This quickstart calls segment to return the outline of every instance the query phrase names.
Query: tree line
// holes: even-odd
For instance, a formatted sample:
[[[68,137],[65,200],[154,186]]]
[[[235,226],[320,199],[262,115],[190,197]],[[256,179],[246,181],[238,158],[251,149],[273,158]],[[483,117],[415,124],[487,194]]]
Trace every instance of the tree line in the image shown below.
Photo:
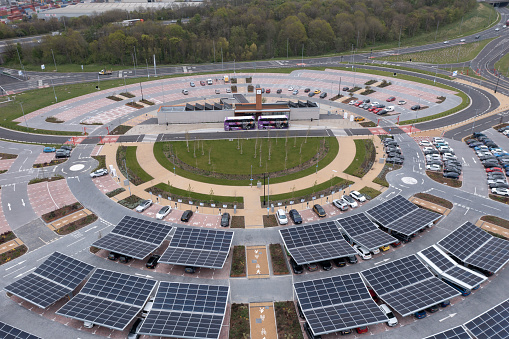
[[[62,30],[62,35],[44,37],[41,43],[31,46],[9,45],[4,61],[18,62],[18,51],[23,63],[40,64],[53,62],[52,49],[58,64],[111,64],[131,66],[135,63],[144,64],[151,61],[154,54],[158,64],[196,63],[229,60],[243,61],[301,55],[302,51],[309,56],[340,52],[396,40],[435,30],[437,26],[457,22],[467,13],[476,7],[476,0],[292,0],[288,1],[244,0],[240,3],[216,1],[197,6],[151,10],[141,9],[134,12],[113,11],[98,15],[47,21],[37,20],[20,23],[13,27],[0,25],[0,37],[16,36]],[[140,18],[145,20],[132,26],[124,27],[114,23],[130,18]],[[163,25],[160,20],[178,19],[177,24]],[[179,18],[191,18],[183,24]]]

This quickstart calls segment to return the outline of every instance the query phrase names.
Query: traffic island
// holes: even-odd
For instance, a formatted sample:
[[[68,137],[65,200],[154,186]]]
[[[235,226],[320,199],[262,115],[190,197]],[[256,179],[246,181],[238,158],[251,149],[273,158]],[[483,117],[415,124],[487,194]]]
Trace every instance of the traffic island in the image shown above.
[[[428,177],[437,182],[454,188],[458,188],[462,186],[462,181],[458,179],[445,178],[441,172],[425,171],[428,176]]]
[[[64,217],[68,215],[73,214],[78,211],[82,210],[84,207],[78,202],[75,203],[70,205],[68,205],[64,206],[58,209],[45,214],[40,217],[47,223],[49,223],[56,220]]]
[[[387,173],[391,172],[392,171],[398,170],[402,167],[401,165],[385,164],[378,176],[374,179],[373,180],[374,183],[381,185],[385,187],[389,187],[389,183],[387,182],[386,177]]]
[[[482,216],[476,224],[478,226],[485,230],[492,235],[509,241],[509,220],[504,219],[496,216],[488,215],[484,215],[486,216]]]
[[[282,244],[270,244],[269,247],[271,256],[272,270],[274,275],[285,275],[290,273],[288,269],[288,267],[285,254],[281,245]]]
[[[245,277],[246,275],[246,255],[245,246],[240,245],[238,246],[234,246],[233,250],[232,259],[232,264],[231,268],[230,277]]]

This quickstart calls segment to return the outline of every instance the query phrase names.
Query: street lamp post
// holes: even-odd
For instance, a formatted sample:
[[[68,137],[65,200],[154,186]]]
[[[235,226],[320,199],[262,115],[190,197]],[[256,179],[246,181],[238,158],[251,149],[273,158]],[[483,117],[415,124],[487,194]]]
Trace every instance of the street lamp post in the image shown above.
[[[53,51],[53,49],[51,49],[52,54],[54,62],[55,67],[55,71],[57,71],[57,68],[55,59]]]

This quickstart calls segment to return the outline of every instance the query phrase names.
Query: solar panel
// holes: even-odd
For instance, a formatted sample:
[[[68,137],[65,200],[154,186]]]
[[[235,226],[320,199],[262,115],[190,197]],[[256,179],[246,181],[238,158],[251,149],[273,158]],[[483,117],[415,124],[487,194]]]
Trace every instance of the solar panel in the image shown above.
[[[378,222],[384,226],[385,226],[391,223],[414,210],[418,209],[418,207],[400,195],[398,195],[393,198],[382,203],[368,210],[366,213]]]
[[[151,293],[157,282],[153,280],[121,273],[108,271],[103,269],[97,269],[84,286],[78,295],[77,295],[55,313],[57,314],[83,321],[89,321],[95,324],[118,330],[123,330],[141,310]]]
[[[420,208],[416,208],[418,209],[413,210],[408,214],[396,220],[389,224],[384,226],[390,229],[409,236],[413,234],[427,225],[433,222],[441,217],[442,215],[431,211]]]
[[[378,227],[374,225],[372,221],[363,213],[353,215],[345,218],[341,218],[336,220],[340,227],[347,232],[349,236],[354,237],[361,234],[369,232],[374,230],[378,230]]]
[[[474,273],[467,269],[461,266],[456,266],[444,272],[448,275],[468,285],[469,288],[472,288],[478,286],[487,279],[486,277],[474,274]]]
[[[475,338],[480,339],[505,339],[509,337],[509,300],[507,300],[492,308],[479,316],[464,324],[468,331],[472,333]]]
[[[436,277],[432,277],[422,281],[418,282],[410,286],[406,286],[394,291],[391,291],[383,295],[379,295],[381,299],[392,307],[396,311],[403,316],[408,316],[418,311],[440,303],[459,295],[460,293],[456,290]]]
[[[465,260],[467,263],[488,271],[492,272],[496,272],[502,267],[506,264],[509,259],[509,241],[504,240],[499,238],[492,237],[490,240],[477,250]]]
[[[423,339],[471,339],[471,337],[470,336],[462,326],[458,326],[453,328],[433,335],[425,338]]]
[[[469,222],[466,222],[437,243],[437,244],[459,259],[463,261],[476,250],[479,248],[491,238],[489,234],[473,224]]]
[[[46,308],[53,304],[58,300],[72,292],[86,277],[94,268],[93,266],[58,252],[54,252],[32,273],[16,281],[5,287],[6,291],[23,299],[41,308]]]
[[[0,322],[0,338],[9,339],[41,339],[41,338],[24,331],[12,326],[2,322]]]
[[[397,242],[397,240],[392,236],[381,230],[378,229],[373,231],[358,235],[354,238],[355,242],[361,245],[369,250],[377,249],[382,246]]]
[[[316,335],[330,333],[352,328],[374,324],[387,321],[387,318],[372,299],[359,273],[354,273],[345,275],[313,280],[294,283],[294,288],[300,305],[308,323]]]
[[[366,279],[379,296],[406,286],[411,285],[426,279],[433,277],[433,275],[418,259],[415,255],[411,255],[361,272]]]
[[[303,264],[343,257],[356,254],[355,250],[345,241],[338,228],[333,221],[282,229],[279,231],[284,243],[290,254],[298,264]]]
[[[218,338],[220,333],[227,304],[229,291],[229,286],[204,285],[183,283],[167,282],[161,282],[155,298],[153,306],[139,330],[140,334],[155,336],[175,337],[184,338]]]
[[[223,267],[229,252],[233,236],[233,231],[225,231],[194,228],[177,228],[167,249],[158,261],[162,263],[200,267],[215,268],[219,269]]]
[[[93,243],[92,246],[122,254],[138,259],[143,259],[158,248],[171,231],[172,227],[164,223],[155,222],[129,216],[125,216],[109,234]]]
[[[445,271],[456,266],[456,262],[451,262],[451,260],[443,254],[443,253],[433,246],[431,246],[419,252],[423,255],[433,263],[436,267],[442,271]]]

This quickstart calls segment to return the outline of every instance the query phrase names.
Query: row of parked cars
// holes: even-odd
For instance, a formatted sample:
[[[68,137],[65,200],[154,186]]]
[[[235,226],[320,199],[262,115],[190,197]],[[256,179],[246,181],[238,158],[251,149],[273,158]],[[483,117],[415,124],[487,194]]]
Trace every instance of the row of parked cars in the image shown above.
[[[396,141],[393,136],[387,137],[383,139],[383,143],[386,154],[386,163],[391,163],[399,165],[402,165],[404,161],[404,156],[401,151],[401,149]]]
[[[443,177],[454,179],[459,179],[462,172],[462,164],[458,160],[453,150],[449,145],[447,141],[440,137],[435,137],[431,140],[433,141],[425,140],[420,141],[419,145],[422,146],[422,150],[425,156],[426,164],[426,171],[443,172]]]
[[[370,99],[366,99],[362,100],[357,100],[359,101],[353,100],[348,103],[359,108],[362,108],[371,112],[378,115],[383,115],[394,111],[394,106],[388,106],[386,107],[385,105],[375,101],[371,103]]]
[[[72,150],[72,146],[68,145],[63,145],[58,149],[57,149],[54,147],[44,147],[43,152],[46,153],[50,153],[55,152],[55,158],[66,158],[70,157]]]
[[[509,196],[509,185],[506,177],[509,172],[509,153],[502,149],[494,142],[484,134],[479,132],[474,132],[473,138],[466,140],[467,144],[474,150],[484,167],[487,175],[487,183],[492,193],[495,194],[505,196]],[[503,133],[506,130],[502,130]]]

